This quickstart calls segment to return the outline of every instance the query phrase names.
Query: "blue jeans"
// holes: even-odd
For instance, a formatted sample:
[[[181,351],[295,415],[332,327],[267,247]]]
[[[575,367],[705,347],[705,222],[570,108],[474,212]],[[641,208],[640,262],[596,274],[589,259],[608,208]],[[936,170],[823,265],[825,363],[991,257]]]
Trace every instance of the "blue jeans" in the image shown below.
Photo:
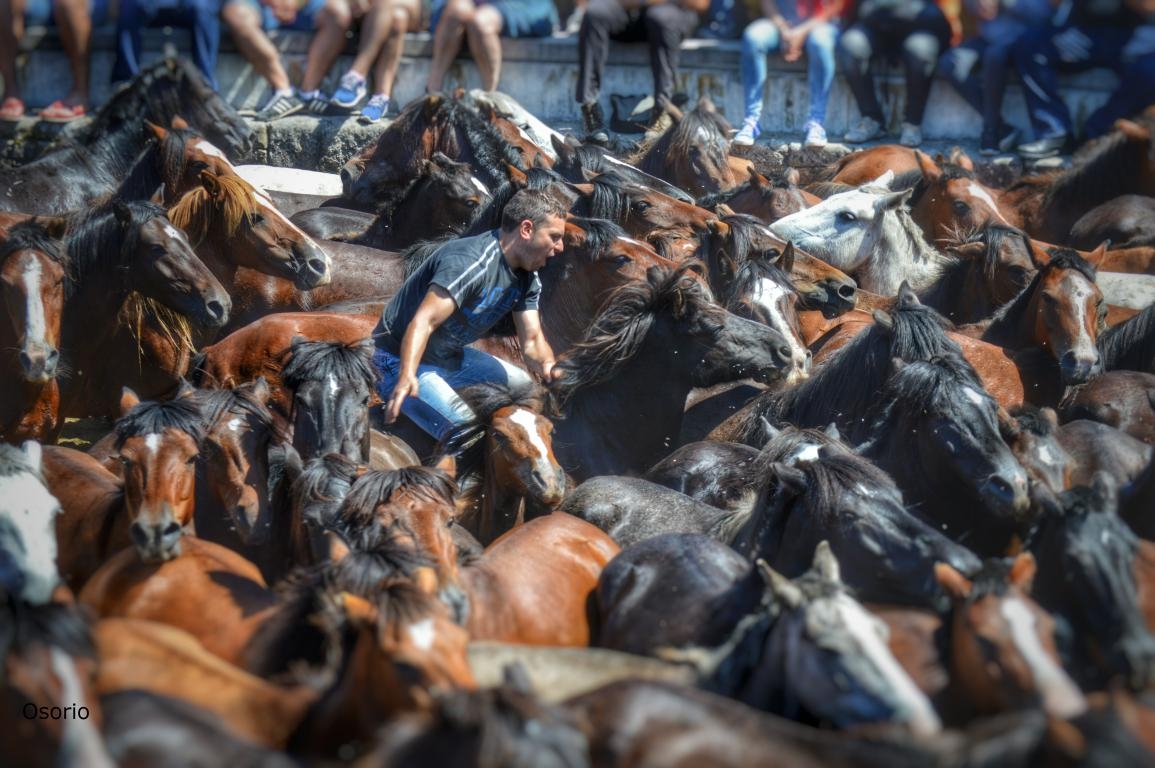
[[[142,47],[141,32],[144,27],[164,25],[191,28],[193,37],[192,59],[197,68],[207,79],[214,90],[218,89],[215,71],[221,36],[221,0],[121,0],[116,31],[116,55],[110,80],[115,83],[131,79],[140,73],[140,56]]]
[[[419,392],[417,397],[407,397],[402,406],[402,412],[427,433],[439,440],[455,427],[471,420],[476,416],[455,391],[473,384],[488,382],[507,384],[531,383],[531,378],[525,371],[486,353],[467,347],[463,350],[464,357],[461,367],[455,370],[421,363],[417,370]],[[397,384],[400,368],[400,358],[378,347],[374,353],[373,362],[381,374],[377,392],[387,402]]]
[[[1014,41],[1007,43],[990,43],[981,38],[972,38],[946,52],[940,59],[939,74],[947,79],[973,108],[983,117],[983,136],[998,139],[1003,126],[1002,109],[1008,72],[1013,59]]]
[[[750,23],[743,33],[741,55],[741,71],[747,119],[760,120],[763,109],[763,94],[768,72],[767,55],[781,50],[781,38],[778,28],[768,19],[762,18]],[[810,88],[809,118],[824,123],[828,100],[835,73],[835,49],[839,30],[835,24],[824,23],[816,26],[809,34],[804,44],[804,50],[808,63],[808,77]]]

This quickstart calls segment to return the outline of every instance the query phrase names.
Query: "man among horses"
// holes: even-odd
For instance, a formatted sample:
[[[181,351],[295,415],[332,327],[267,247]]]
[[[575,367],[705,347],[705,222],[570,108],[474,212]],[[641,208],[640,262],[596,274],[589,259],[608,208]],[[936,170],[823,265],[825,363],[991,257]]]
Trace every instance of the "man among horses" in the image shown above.
[[[525,371],[467,345],[479,339],[511,312],[528,369],[548,381],[553,377],[554,354],[542,331],[538,310],[541,285],[536,272],[563,249],[565,206],[547,191],[526,189],[515,194],[503,210],[501,227],[481,235],[454,240],[440,247],[410,276],[384,310],[374,333],[377,347],[373,361],[382,374],[379,391],[387,400],[385,421],[392,424],[402,411],[435,439],[474,417],[470,409],[454,390],[479,382],[517,383],[529,381]]]

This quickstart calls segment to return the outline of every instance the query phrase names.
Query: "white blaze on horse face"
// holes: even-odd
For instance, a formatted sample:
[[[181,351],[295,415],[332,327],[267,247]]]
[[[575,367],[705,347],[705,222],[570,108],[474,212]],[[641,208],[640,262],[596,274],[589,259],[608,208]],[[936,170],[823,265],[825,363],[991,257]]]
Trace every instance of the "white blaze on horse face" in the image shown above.
[[[206,140],[202,139],[194,144],[193,148],[208,156],[216,158],[224,162],[230,168],[234,168],[224,153],[217,147]]]
[[[1096,346],[1087,329],[1088,318],[1086,310],[1093,297],[1094,291],[1093,285],[1080,273],[1070,271],[1062,277],[1063,290],[1067,292],[1074,307],[1075,319],[1078,329],[1078,337],[1073,341],[1070,350],[1080,357],[1093,359],[1098,356]]]
[[[331,397],[336,397],[340,390],[340,386],[335,374],[330,374],[327,378],[328,391]]]
[[[1030,669],[1042,697],[1045,711],[1051,716],[1066,719],[1082,714],[1088,707],[1080,690],[1067,674],[1044,649],[1036,631],[1036,617],[1028,605],[1021,598],[1011,597],[1001,603],[1000,612],[1010,627],[1012,641]]]
[[[528,442],[535,452],[535,462],[547,461],[548,449],[538,432],[535,414],[527,410],[518,408],[509,416],[509,420],[524,431]]]
[[[4,478],[0,484],[0,517],[9,523],[0,527],[0,546],[14,558],[25,577],[21,598],[32,605],[50,603],[53,591],[60,581],[56,566],[57,546],[55,526],[55,519],[59,511],[59,504],[38,477],[28,472],[21,472]]]
[[[435,637],[435,633],[433,620],[427,618],[408,626],[407,629],[411,640],[416,647],[422,651],[428,651],[432,649]]]
[[[151,433],[145,436],[144,441],[145,445],[148,449],[151,456],[155,456],[159,449],[162,439],[162,435],[159,433]]]
[[[475,176],[471,175],[470,179],[473,184],[478,190],[479,192],[488,197],[492,195],[489,190],[483,182]]]
[[[232,432],[238,432],[243,422],[242,418],[231,418],[227,423],[227,428]]]
[[[62,764],[91,766],[95,768],[113,768],[114,764],[106,752],[103,741],[90,716],[85,718],[75,717],[65,717],[59,757]],[[80,681],[74,659],[55,646],[50,649],[51,666],[61,685],[60,700],[53,703],[62,707],[73,707],[75,712],[87,707],[84,688]]]
[[[998,205],[990,195],[986,189],[974,181],[970,181],[966,187],[967,191],[971,196],[981,200],[987,204],[992,210],[998,221],[1009,226],[1009,222],[1005,218],[1000,210]]]
[[[841,593],[829,599],[848,632],[856,639],[860,653],[871,663],[881,678],[897,709],[897,719],[908,724],[914,733],[921,736],[929,736],[941,731],[942,724],[928,699],[914,683],[892,654],[879,627],[879,620],[866,612],[862,605],[847,595]]]
[[[161,226],[166,235],[173,239],[188,242],[185,233],[178,229],[168,221],[166,219]]]
[[[42,277],[42,270],[39,262],[34,257],[26,264],[22,273],[22,280],[24,284],[27,299],[25,326],[25,342],[46,343],[45,339],[47,331],[46,316],[40,288]]]
[[[789,300],[790,289],[768,278],[761,278],[756,281],[751,301],[764,311],[769,321],[767,325],[782,334],[787,340],[791,351],[792,369],[787,379],[789,384],[805,377],[809,367],[809,359],[806,348],[797,337],[782,309],[782,304]]]
[[[974,404],[978,406],[984,406],[987,401],[981,393],[970,387],[964,387],[963,390],[969,400]]]

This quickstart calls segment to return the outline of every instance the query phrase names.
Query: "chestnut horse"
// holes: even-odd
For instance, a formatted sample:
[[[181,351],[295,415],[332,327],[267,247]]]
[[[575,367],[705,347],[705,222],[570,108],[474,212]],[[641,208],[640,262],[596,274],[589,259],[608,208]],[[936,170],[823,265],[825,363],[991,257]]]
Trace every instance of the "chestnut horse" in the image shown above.
[[[728,190],[741,183],[729,162],[730,135],[731,126],[717,111],[708,97],[702,96],[693,109],[679,116],[674,116],[674,124],[648,146],[641,149],[631,161],[641,170],[665,180],[697,197],[707,194]]]
[[[375,536],[394,531],[412,539],[421,553],[436,565],[443,600],[450,604],[473,638],[543,645],[587,645],[591,636],[585,602],[595,588],[601,569],[620,550],[608,536],[589,524],[562,513],[552,513],[512,529],[490,545],[480,557],[464,566],[458,566],[458,548],[449,528],[456,519],[455,485],[442,471],[415,467],[389,472],[370,472],[356,480],[338,513],[338,529],[355,550]]]
[[[552,452],[553,424],[542,414],[545,394],[537,385],[507,386],[488,383],[467,388],[460,393],[476,417],[456,428],[443,439],[438,451],[452,454],[455,459],[457,480],[463,491],[459,503],[461,521],[484,546],[524,519],[529,519],[552,509],[560,502],[566,491],[566,479]]]
[[[749,179],[727,190],[701,196],[695,203],[700,207],[712,210],[719,204],[725,204],[732,212],[752,215],[768,224],[818,202],[819,198],[798,188],[799,175],[797,170],[787,167],[772,179],[763,176],[751,165],[749,169]]]
[[[59,386],[56,380],[59,367],[65,284],[68,265],[65,251],[41,224],[34,219],[14,225],[0,243],[0,292],[6,312],[0,323],[0,439],[14,444],[29,439],[51,442],[59,432]]]

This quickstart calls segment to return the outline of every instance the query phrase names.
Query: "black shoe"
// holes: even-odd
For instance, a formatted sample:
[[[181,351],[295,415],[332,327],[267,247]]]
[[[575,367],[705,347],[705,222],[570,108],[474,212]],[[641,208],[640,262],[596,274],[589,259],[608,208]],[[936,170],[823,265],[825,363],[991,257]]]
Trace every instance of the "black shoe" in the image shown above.
[[[1069,138],[1065,133],[1053,136],[1046,137],[1018,146],[1017,151],[1022,157],[1030,159],[1041,159],[1056,156],[1063,153],[1068,146]]]
[[[999,134],[983,130],[980,145],[980,154],[984,156],[993,156],[1008,152],[1014,147],[1019,138],[1019,131],[1010,125],[1003,125]]]
[[[599,103],[595,101],[582,104],[581,109],[584,127],[587,135],[587,141],[604,145],[609,143],[610,137],[605,124],[604,114]]]

